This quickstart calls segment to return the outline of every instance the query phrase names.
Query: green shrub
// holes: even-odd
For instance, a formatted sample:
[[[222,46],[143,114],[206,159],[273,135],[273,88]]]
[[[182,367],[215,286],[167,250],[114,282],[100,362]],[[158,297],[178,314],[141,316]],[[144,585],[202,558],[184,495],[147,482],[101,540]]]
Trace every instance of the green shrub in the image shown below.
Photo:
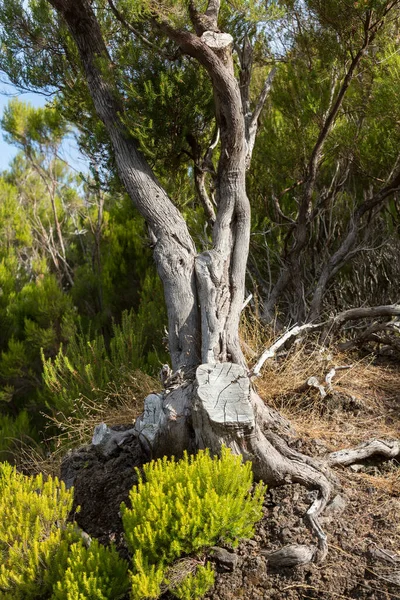
[[[16,600],[40,597],[51,591],[51,574],[54,556],[58,554],[68,536],[77,538],[71,527],[66,525],[66,520],[72,505],[72,493],[66,490],[64,485],[56,479],[49,478],[45,483],[42,476],[26,477],[7,464],[0,464],[0,554],[1,558],[0,571],[0,597],[5,600],[12,599]]]
[[[221,457],[210,458],[208,451],[200,452],[194,457],[186,456],[178,462],[166,458],[149,463],[143,467],[145,479],[130,491],[131,508],[121,505],[127,543],[132,554],[132,570],[128,575],[128,563],[120,557],[114,547],[106,548],[94,539],[86,546],[77,526],[66,521],[72,505],[72,492],[56,479],[48,478],[45,482],[42,475],[27,477],[6,463],[0,465],[0,600],[117,600],[126,596],[130,587],[132,600],[157,598],[168,588],[179,600],[200,600],[214,583],[214,573],[210,565],[186,555],[200,554],[208,547],[218,542],[236,545],[241,537],[251,537],[255,522],[262,516],[262,503],[265,487],[259,484],[251,496],[252,479],[251,464],[242,464],[241,457],[232,455],[228,449],[223,447]]]
[[[24,410],[19,413],[15,419],[10,416],[0,413],[0,460],[12,460],[14,452],[18,451],[19,447],[26,439],[30,439],[34,437],[28,413]],[[0,402],[1,404],[2,392],[0,389]]]
[[[106,548],[96,541],[92,540],[88,549],[81,543],[71,544],[66,561],[66,569],[61,580],[55,584],[51,600],[117,600],[125,596],[129,587],[128,568],[128,563],[120,558],[114,547]]]
[[[90,331],[86,334],[81,331],[74,334],[70,339],[66,349],[61,346],[55,358],[47,358],[42,352],[43,370],[43,380],[51,396],[50,407],[67,415],[77,411],[73,402],[81,396],[91,401],[100,401],[102,395],[112,381],[116,388],[128,384],[133,370],[139,369],[148,372],[150,352],[145,356],[141,353],[145,342],[145,332],[138,316],[131,310],[122,312],[120,324],[113,324],[112,329],[113,334],[108,346],[103,335],[93,336]],[[161,361],[157,358],[152,357],[152,361],[160,366]]]
[[[259,483],[251,496],[252,472],[250,463],[243,464],[240,456],[236,456],[224,447],[220,457],[211,458],[207,451],[201,451],[194,457],[186,456],[178,462],[165,458],[144,465],[144,480],[139,476],[139,484],[130,491],[131,508],[121,504],[122,517],[127,544],[132,554],[132,596],[134,600],[159,597],[166,567],[181,556],[200,552],[218,542],[235,546],[241,538],[253,536],[254,524],[262,517],[262,503],[266,487]],[[197,584],[195,574],[193,582],[187,581],[187,587],[179,591],[186,598],[202,580],[207,581],[208,572],[199,571]]]
[[[215,578],[215,574],[209,562],[205,566],[199,565],[197,568],[195,574],[191,573],[186,577],[183,580],[180,584],[171,587],[173,594],[180,600],[200,600],[211,588],[214,584]]]
[[[6,463],[0,464],[0,583],[0,600],[101,600],[118,599],[126,593],[129,586],[127,562],[121,559],[115,549],[103,547],[94,539],[87,548],[76,526],[66,520],[72,506],[72,492],[56,479],[49,478],[46,482],[41,475],[30,477],[25,476]]]

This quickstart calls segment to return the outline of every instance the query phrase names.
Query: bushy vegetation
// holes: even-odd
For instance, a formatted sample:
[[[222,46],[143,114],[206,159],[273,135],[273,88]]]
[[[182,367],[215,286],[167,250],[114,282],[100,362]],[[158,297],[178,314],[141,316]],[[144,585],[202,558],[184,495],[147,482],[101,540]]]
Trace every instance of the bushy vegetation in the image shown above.
[[[0,55],[0,67],[20,88],[52,91],[53,103],[37,109],[14,98],[6,108],[1,122],[7,141],[20,151],[0,179],[0,392],[1,438],[10,440],[15,436],[38,439],[44,427],[42,413],[68,412],[75,394],[95,400],[107,377],[120,378],[111,346],[114,338],[130,355],[131,365],[153,375],[167,359],[162,339],[167,322],[162,291],[150,253],[154,240],[128,198],[117,173],[114,154],[103,124],[95,113],[71,38],[48,2],[4,0],[0,3],[0,34],[5,52]],[[229,3],[221,8],[220,28],[235,38],[234,59],[248,117],[256,105],[272,65],[277,66],[272,87],[262,113],[247,185],[252,208],[252,228],[247,286],[261,295],[255,306],[265,321],[283,327],[290,323],[317,319],[352,306],[397,303],[397,282],[400,276],[398,186],[378,200],[397,168],[399,140],[399,96],[398,6],[385,0],[369,2],[280,0],[266,3],[249,2],[240,7]],[[202,205],[202,188],[212,203],[218,186],[217,167],[221,144],[209,153],[216,127],[212,85],[206,72],[174,48],[174,43],[155,32],[147,21],[147,0],[135,4],[122,2],[120,8],[126,20],[137,19],[140,35],[133,45],[129,35],[116,35],[114,18],[100,7],[96,16],[106,47],[112,47],[117,67],[114,93],[121,96],[121,122],[188,223],[198,254],[212,246],[211,228]],[[79,174],[61,159],[63,142],[75,127],[89,169]],[[164,8],[171,22],[192,29],[185,3],[179,2],[179,9]],[[46,386],[43,381],[41,351],[46,363]],[[54,48],[69,48],[64,60]],[[122,315],[129,310],[129,333]],[[16,419],[23,410],[26,429]],[[248,65],[240,64],[247,52],[251,58]],[[344,241],[354,228],[352,240]]]
[[[54,107],[35,108],[14,98],[6,108],[2,123],[9,142],[20,151],[0,179],[0,387],[0,458],[11,460],[19,442],[39,441],[46,424],[44,413],[52,416],[61,411],[67,416],[72,412],[74,400],[82,396],[94,401],[109,382],[125,384],[124,374],[130,369],[140,369],[148,373],[154,373],[167,358],[161,341],[166,320],[161,288],[150,260],[150,253],[143,248],[143,239],[146,235],[144,223],[123,193],[100,190],[97,180],[88,174],[80,177],[59,158],[59,149],[70,128],[62,116]],[[46,376],[43,381],[43,362]]]
[[[127,544],[132,555],[132,597],[136,600],[147,597],[157,598],[167,574],[167,566],[182,556],[198,552],[218,542],[235,546],[241,538],[252,536],[254,525],[262,516],[262,502],[266,487],[259,483],[251,496],[252,476],[251,463],[242,464],[241,457],[232,455],[228,449],[222,448],[221,458],[211,457],[208,452],[200,451],[195,457],[186,455],[178,462],[164,458],[144,465],[144,478],[130,491],[130,508],[122,504],[122,516]],[[205,588],[211,581],[210,571],[201,569],[180,587],[176,584],[178,598],[201,597],[192,590]]]
[[[224,447],[220,457],[211,458],[206,451],[179,461],[165,459],[151,462],[144,466],[144,478],[130,493],[131,508],[121,505],[125,536],[133,560],[128,577],[128,563],[120,558],[114,546],[105,548],[95,540],[85,541],[76,525],[67,521],[73,498],[72,492],[56,479],[49,477],[45,482],[42,475],[29,477],[17,472],[15,468],[6,463],[0,463],[0,509],[2,517],[0,524],[0,600],[117,600],[126,596],[130,587],[130,600],[143,600],[157,597],[168,588],[179,600],[199,600],[213,586],[214,574],[210,564],[203,564],[202,557],[206,549],[218,542],[235,546],[242,537],[251,537],[255,523],[262,517],[262,504],[265,486],[258,484],[251,495],[252,476],[250,463],[245,464]],[[197,557],[188,571],[176,560],[189,555]]]
[[[123,386],[129,379],[136,368],[144,371],[151,366],[156,367],[160,360],[156,353],[150,353],[144,357],[143,352],[146,342],[143,327],[137,315],[132,310],[122,312],[120,324],[112,323],[112,336],[108,345],[103,335],[92,336],[83,332],[76,334],[69,342],[65,349],[61,347],[56,357],[46,359],[43,352],[43,379],[52,396],[52,406],[57,410],[67,414],[71,412],[74,401],[81,396],[90,401],[98,398],[102,391],[106,390],[111,381],[116,386]]]
[[[7,463],[0,463],[0,509],[2,517],[0,523],[0,599],[5,600],[33,600],[46,598],[53,600],[107,600],[122,597],[128,588],[127,563],[120,558],[115,549],[102,547],[94,539],[87,548],[76,526],[66,521],[72,506],[73,496],[71,491],[66,490],[64,484],[50,477],[45,482],[42,475],[28,477],[19,473]]]

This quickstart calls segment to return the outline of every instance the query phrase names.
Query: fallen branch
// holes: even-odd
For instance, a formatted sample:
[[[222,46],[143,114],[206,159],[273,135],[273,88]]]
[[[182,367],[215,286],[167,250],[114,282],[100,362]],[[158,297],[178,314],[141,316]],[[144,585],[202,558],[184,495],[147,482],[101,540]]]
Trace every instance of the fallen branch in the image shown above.
[[[322,340],[324,344],[330,336],[346,323],[349,321],[363,319],[371,317],[400,316],[400,304],[393,304],[374,307],[365,307],[350,309],[338,314],[323,322],[316,324],[308,323],[301,325],[296,325],[288,330],[271,346],[264,351],[254,366],[249,372],[249,376],[259,376],[262,367],[267,360],[275,357],[279,349],[283,347],[288,341],[296,338],[299,334],[319,331],[323,329]],[[382,329],[389,329],[398,332],[399,328],[398,320],[383,324],[376,324]],[[328,387],[335,373],[328,375],[331,378],[326,381]],[[345,343],[339,346],[340,349],[345,349]],[[391,344],[397,347],[396,339]],[[342,368],[350,368],[348,367],[335,367],[335,369]],[[347,348],[351,347],[349,342]],[[387,343],[386,337],[384,342]]]
[[[300,326],[296,325],[290,329],[282,336],[271,346],[263,352],[259,359],[252,369],[250,370],[249,375],[250,377],[255,376],[259,376],[261,369],[266,361],[271,358],[274,358],[278,350],[284,346],[288,340],[294,338],[300,334],[306,332],[315,331],[322,328],[324,324],[319,324],[315,325],[311,324],[305,324]]]

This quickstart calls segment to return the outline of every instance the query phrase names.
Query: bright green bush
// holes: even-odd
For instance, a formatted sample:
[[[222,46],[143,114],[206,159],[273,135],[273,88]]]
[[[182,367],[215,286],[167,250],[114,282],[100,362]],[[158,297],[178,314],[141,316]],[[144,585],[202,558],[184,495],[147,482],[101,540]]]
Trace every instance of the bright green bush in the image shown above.
[[[65,551],[68,544],[67,538],[77,538],[71,527],[66,525],[66,520],[72,505],[72,493],[66,490],[64,484],[55,479],[50,478],[45,482],[42,476],[26,477],[7,464],[0,464],[0,554],[1,558],[0,569],[0,599],[24,600],[44,596],[52,590],[51,572],[54,558],[61,550]]]
[[[56,479],[49,478],[46,482],[41,475],[31,477],[25,476],[6,463],[0,463],[0,600],[102,600],[117,599],[125,595],[129,587],[128,566],[119,556],[115,549],[103,547],[94,539],[89,547],[85,546],[76,526],[66,520],[72,506],[72,492]]]
[[[211,588],[214,584],[215,578],[215,574],[209,562],[204,566],[200,565],[194,574],[190,574],[179,584],[175,587],[172,587],[173,594],[180,600],[200,600]]]
[[[228,449],[222,448],[221,458],[211,457],[207,451],[201,451],[194,457],[186,456],[178,462],[165,458],[144,465],[144,480],[139,476],[139,483],[130,492],[131,509],[122,503],[122,517],[127,544],[132,554],[132,596],[134,600],[158,597],[165,573],[166,567],[181,556],[198,552],[219,542],[235,546],[241,538],[253,536],[254,524],[262,517],[262,503],[266,487],[259,483],[251,496],[252,472],[250,463],[243,464],[240,456],[235,456]],[[183,598],[189,597],[191,584],[195,589],[196,583],[187,582],[187,591],[181,591]],[[200,571],[199,580],[206,575]]]
[[[88,549],[81,543],[71,544],[66,561],[66,569],[61,580],[55,584],[51,600],[117,600],[125,596],[129,587],[128,568],[128,563],[120,558],[114,547],[106,548],[96,541],[92,540]]]
[[[56,479],[48,478],[45,482],[41,475],[29,477],[17,472],[15,468],[6,463],[0,464],[0,600],[117,600],[126,597],[130,587],[130,600],[157,598],[168,588],[179,600],[200,600],[214,583],[214,573],[210,564],[203,565],[190,557],[177,562],[179,558],[199,553],[218,542],[237,545],[239,538],[252,536],[255,522],[261,517],[265,486],[258,484],[251,496],[252,479],[251,464],[242,464],[241,457],[233,455],[224,447],[220,458],[211,458],[208,452],[200,452],[194,457],[186,456],[178,462],[166,458],[144,465],[145,482],[142,478],[130,492],[131,508],[121,505],[127,543],[132,554],[132,569],[128,575],[128,563],[121,558],[114,547],[104,547],[96,539],[85,545],[77,526],[66,521],[72,506],[72,492]]]

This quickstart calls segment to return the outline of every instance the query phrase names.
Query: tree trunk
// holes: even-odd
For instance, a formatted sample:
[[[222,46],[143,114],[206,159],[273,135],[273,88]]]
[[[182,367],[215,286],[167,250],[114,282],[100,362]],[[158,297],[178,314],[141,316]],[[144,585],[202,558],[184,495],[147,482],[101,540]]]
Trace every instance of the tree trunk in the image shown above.
[[[272,486],[294,481],[318,492],[307,514],[308,523],[318,539],[318,550],[306,553],[309,558],[324,558],[327,549],[326,540],[318,519],[330,497],[333,478],[325,466],[290,448],[281,435],[290,428],[282,417],[265,405],[253,389],[239,341],[239,320],[244,297],[246,268],[250,231],[250,207],[246,192],[245,175],[250,157],[239,84],[235,76],[232,54],[233,41],[231,36],[220,32],[217,25],[219,1],[213,0],[202,16],[190,2],[190,15],[196,35],[186,30],[176,30],[158,14],[149,22],[179,45],[180,49],[207,70],[213,85],[216,117],[221,139],[216,184],[217,211],[212,236],[213,248],[199,255],[183,218],[156,178],[121,120],[122,108],[111,62],[90,0],[48,0],[65,20],[76,43],[94,107],[109,135],[120,177],[129,195],[147,222],[156,241],[154,254],[160,276],[163,282],[168,313],[170,352],[173,374],[168,378],[164,394],[152,394],[146,398],[144,412],[136,421],[134,432],[148,458],[165,455],[180,456],[185,449],[193,452],[206,446],[218,454],[223,443],[252,462],[256,476]],[[302,549],[299,553],[299,562],[305,562]],[[256,126],[259,111],[253,121]],[[252,129],[252,144],[256,132]]]

